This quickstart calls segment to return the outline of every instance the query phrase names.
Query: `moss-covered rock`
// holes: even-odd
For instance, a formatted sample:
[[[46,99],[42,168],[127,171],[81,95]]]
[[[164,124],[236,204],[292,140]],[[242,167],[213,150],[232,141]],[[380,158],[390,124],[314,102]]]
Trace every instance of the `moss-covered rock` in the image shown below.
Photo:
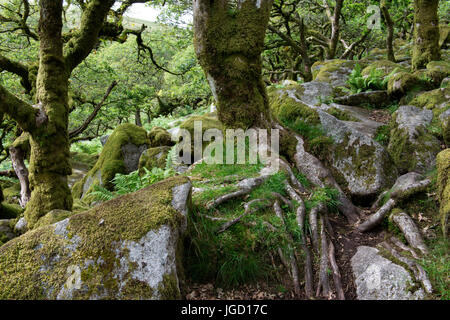
[[[272,90],[268,91],[271,112],[280,122],[289,122],[294,121],[299,118],[311,124],[316,124],[321,123],[317,112],[314,108],[300,100],[299,95],[302,95],[304,91],[302,87],[298,85],[293,85],[282,89]]]
[[[341,185],[347,189],[355,200],[359,200],[363,201],[373,198],[386,187],[390,187],[394,183],[397,176],[397,172],[389,156],[383,147],[364,132],[359,131],[325,112],[319,111],[322,126],[326,134],[333,139],[334,143],[326,150],[328,160],[335,174]]]
[[[344,110],[335,107],[331,107],[327,109],[326,112],[330,114],[336,118],[343,121],[348,121],[359,122],[360,120],[356,118],[349,113]]]
[[[425,73],[426,76],[433,81],[433,82],[437,87],[441,83],[443,79],[450,75],[450,62],[446,61],[432,61],[427,64],[427,65]]]
[[[420,173],[424,173],[433,168],[435,164],[435,158],[440,149],[440,141],[429,132],[427,128],[431,123],[433,118],[433,113],[429,110],[423,110],[413,106],[401,106],[393,115],[390,124],[391,131],[389,144],[387,149],[397,167],[402,174],[411,171],[415,171]]]
[[[450,108],[450,88],[441,88],[421,93],[414,98],[409,104],[420,108],[424,108],[433,111],[434,116],[439,116],[443,112]]]
[[[348,78],[354,67],[357,61],[350,60],[332,59],[334,60],[319,61],[313,64],[312,68],[313,78],[316,81],[322,82],[326,82],[330,84],[334,87],[345,86]]]
[[[161,127],[153,127],[149,133],[150,147],[153,148],[163,146],[173,146],[174,142],[171,140],[171,136],[169,132],[163,128]]]
[[[411,73],[404,71],[400,71],[390,76],[388,83],[388,94],[396,96],[401,96],[411,92],[416,92],[426,90],[430,88],[430,82],[423,76],[419,74]]]
[[[100,185],[110,190],[113,189],[112,180],[117,173],[127,174],[138,169],[138,165],[139,159],[143,151],[147,149],[150,144],[147,133],[144,129],[133,124],[122,124],[116,128],[108,139],[100,155],[98,160],[92,169],[87,173],[85,177],[73,186],[72,191],[74,198],[83,198],[92,191],[95,185]]]
[[[188,178],[179,176],[158,183],[134,193],[123,196],[102,204],[86,212],[74,215],[55,224],[37,228],[8,242],[0,248],[0,299],[180,299],[181,262],[182,236],[185,232],[190,201],[191,184]]]
[[[437,176],[438,195],[440,203],[440,217],[442,230],[445,236],[447,235],[448,229],[447,225],[448,217],[450,213],[450,149],[446,149],[438,154],[436,160],[437,166],[437,170],[438,178]]]
[[[168,154],[172,147],[164,146],[159,147],[151,148],[143,152],[140,158],[139,163],[139,174],[141,175],[145,173],[144,168],[150,170],[155,167],[163,169],[165,168]]]
[[[194,123],[198,121],[200,121],[202,125],[202,135],[206,130],[211,129],[216,129],[223,130],[224,128],[223,124],[218,120],[216,116],[212,115],[204,114],[206,115],[197,115],[190,117],[180,125],[180,129],[185,129],[189,131],[192,137],[194,136]]]
[[[207,114],[203,115],[196,115],[190,117],[180,125],[180,129],[188,130],[191,136],[191,142],[194,141],[194,127],[196,122],[201,123],[201,136],[202,138],[206,130],[213,129],[218,129],[223,133],[225,129],[223,124],[217,118],[216,114]],[[191,145],[191,149],[192,161],[194,158],[194,143],[192,142]],[[203,141],[202,146],[203,149],[210,143]]]
[[[372,107],[383,107],[388,105],[392,102],[390,98],[386,91],[380,90],[375,91],[367,91],[335,98],[334,102],[345,105],[354,106],[365,106],[369,105]]]
[[[4,201],[11,204],[19,204],[20,194],[21,188],[20,183],[13,183],[15,184],[11,184],[11,186],[3,189],[3,193]]]
[[[374,71],[372,70],[377,70],[383,78],[387,76],[393,71],[396,69],[399,71],[406,71],[406,69],[402,66],[398,64],[388,60],[377,60],[368,65],[367,67],[362,70],[361,74],[364,76],[368,76]]]
[[[0,246],[9,241],[15,237],[15,235],[11,227],[11,220],[3,219],[1,220],[0,221]]]
[[[71,211],[70,211],[55,209],[54,209],[39,219],[35,226],[35,228],[53,224],[63,220],[69,217],[75,213]]]
[[[444,142],[448,148],[449,146],[450,148],[450,108],[444,112],[440,114],[439,118],[442,131],[442,135]]]
[[[23,211],[23,210],[20,206],[16,204],[12,204],[7,202],[3,202],[5,198],[4,195],[1,185],[0,186],[0,219],[13,219],[19,216]],[[19,192],[20,194],[20,189]]]

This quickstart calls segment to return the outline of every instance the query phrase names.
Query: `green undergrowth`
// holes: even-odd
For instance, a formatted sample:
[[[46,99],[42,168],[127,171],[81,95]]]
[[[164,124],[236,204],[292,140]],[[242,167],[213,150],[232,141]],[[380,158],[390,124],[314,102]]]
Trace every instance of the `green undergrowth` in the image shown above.
[[[374,140],[378,142],[384,146],[387,146],[389,142],[390,136],[390,127],[387,125],[383,125],[379,127],[378,127],[375,133],[375,135]]]
[[[291,208],[280,201],[284,214],[283,222],[275,214],[271,205],[277,198],[274,193],[287,197],[285,189],[286,174],[280,171],[270,177],[246,196],[228,201],[209,210],[204,204],[220,196],[237,190],[236,181],[257,176],[262,166],[248,164],[235,166],[198,164],[190,174],[194,186],[205,190],[193,194],[193,209],[188,220],[188,235],[185,245],[185,269],[187,277],[196,282],[212,282],[217,287],[229,288],[254,282],[267,282],[284,287],[283,281],[286,271],[279,258],[278,249],[286,256],[295,252],[300,262],[304,261],[301,246],[302,232],[299,228],[296,219],[296,214]],[[331,212],[337,212],[338,191],[331,188],[314,188],[304,175],[294,169],[294,175],[311,194],[304,202],[308,211],[320,203],[325,203]],[[244,213],[244,203],[260,198],[263,202],[254,202],[255,206],[260,206],[257,211],[244,217],[237,223],[222,232],[217,232],[225,222],[236,218]],[[310,232],[308,222],[305,220],[305,231]],[[236,180],[228,178],[234,176]],[[300,264],[299,269],[304,270]]]
[[[334,142],[333,138],[326,135],[325,131],[320,124],[311,124],[305,121],[300,118],[293,120],[284,120],[283,124],[301,135],[305,139],[306,145],[306,149],[310,152],[322,159],[324,155],[329,148]]]
[[[365,76],[362,73],[362,67],[357,63],[351,73],[347,81],[348,86],[349,85],[351,93],[355,93],[354,94],[366,91],[377,90],[385,90],[387,87],[387,83],[390,76],[384,77],[383,71],[375,68],[371,69],[370,73]]]
[[[141,176],[139,174],[139,169],[129,174],[116,174],[112,182],[115,190],[111,191],[101,186],[96,185],[90,195],[97,201],[109,201],[119,196],[137,191],[155,183],[168,178],[174,175],[174,171],[171,169],[163,169],[155,167],[150,170],[143,168],[145,173]]]
[[[434,290],[434,295],[438,298],[444,300],[450,300],[450,262],[449,251],[450,243],[449,239],[441,237],[427,242],[427,244],[430,249],[430,253],[420,261],[419,261],[427,273]]]
[[[261,208],[256,212],[245,217],[238,223],[221,233],[216,232],[226,220],[213,221],[205,216],[209,216],[230,220],[236,218],[244,213],[243,203],[255,199],[263,199],[265,205],[274,197],[271,193],[276,192],[285,195],[284,186],[285,174],[280,171],[269,178],[244,199],[235,199],[209,210],[205,207],[205,203],[227,193],[237,190],[235,183],[221,185],[223,178],[235,175],[240,179],[257,176],[261,167],[257,165],[245,165],[233,166],[221,165],[207,166],[203,167],[198,166],[191,172],[194,176],[198,175],[206,179],[214,178],[214,180],[206,184],[198,184],[204,191],[193,195],[193,210],[188,220],[188,238],[186,246],[186,274],[194,281],[204,282],[213,281],[217,287],[228,288],[257,281],[279,281],[281,276],[277,250],[280,246],[284,252],[288,248],[286,236],[281,232],[274,232],[265,223],[266,221],[276,228],[282,228],[283,224],[274,214],[271,208]],[[276,264],[271,263],[273,259],[277,260]]]

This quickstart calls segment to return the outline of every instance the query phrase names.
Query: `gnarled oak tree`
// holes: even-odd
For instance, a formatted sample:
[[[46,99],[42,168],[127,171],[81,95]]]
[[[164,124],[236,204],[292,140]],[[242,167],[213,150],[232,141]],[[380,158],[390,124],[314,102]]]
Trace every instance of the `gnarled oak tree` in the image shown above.
[[[261,58],[266,30],[273,0],[194,0],[194,21],[195,35],[194,42],[197,56],[201,65],[205,72],[218,105],[219,118],[226,126],[245,128],[256,126],[267,127],[270,119],[267,94],[261,75],[262,67]]]

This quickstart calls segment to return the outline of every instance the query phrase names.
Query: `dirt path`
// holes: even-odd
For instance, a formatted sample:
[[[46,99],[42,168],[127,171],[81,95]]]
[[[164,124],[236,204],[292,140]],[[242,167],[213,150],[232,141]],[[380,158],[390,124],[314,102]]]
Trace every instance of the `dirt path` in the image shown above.
[[[358,246],[375,246],[385,238],[386,234],[382,229],[382,227],[378,227],[369,232],[361,233],[353,227],[348,225],[347,220],[341,215],[328,216],[334,232],[335,237],[333,240],[336,250],[336,260],[341,273],[343,287],[346,299],[347,300],[356,300],[356,290],[353,273],[351,265],[351,259],[356,252]]]

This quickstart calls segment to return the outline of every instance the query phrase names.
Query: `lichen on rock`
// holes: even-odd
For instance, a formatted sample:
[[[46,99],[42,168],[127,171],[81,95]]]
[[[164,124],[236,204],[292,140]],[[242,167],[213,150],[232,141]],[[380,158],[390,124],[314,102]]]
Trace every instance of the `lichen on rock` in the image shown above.
[[[429,132],[427,128],[431,123],[433,119],[433,111],[418,108],[413,106],[401,106],[393,115],[390,123],[391,131],[389,144],[387,149],[398,169],[400,173],[405,173],[411,171],[422,173],[432,169],[435,164],[435,158],[440,149],[440,143],[438,139]]]
[[[339,173],[345,181],[347,189],[353,197],[361,200],[374,197],[386,187],[393,184],[397,176],[397,172],[388,154],[382,146],[365,133],[360,131],[343,121],[339,120],[325,112],[319,111],[321,123],[324,130],[328,136],[332,137],[334,142],[326,152],[330,154],[328,158],[333,169]]]
[[[0,271],[2,280],[0,284],[0,299],[180,299],[178,276],[181,271],[178,267],[182,255],[178,252],[180,242],[185,231],[186,220],[190,205],[191,184],[188,178],[178,176],[150,186],[137,192],[120,197],[95,207],[86,212],[73,215],[55,224],[40,227],[10,241],[0,248]]]
[[[402,266],[397,264],[383,256],[379,250],[375,248],[366,246],[359,246],[356,253],[351,259],[351,264],[355,280],[357,299],[360,300],[412,300],[423,299],[425,295],[422,288],[416,288],[414,280],[408,271]]]
[[[322,82],[326,82],[330,84],[334,87],[345,86],[348,78],[354,67],[357,62],[352,60],[332,59],[334,60],[319,61],[313,64],[312,68],[313,78],[315,81]]]

